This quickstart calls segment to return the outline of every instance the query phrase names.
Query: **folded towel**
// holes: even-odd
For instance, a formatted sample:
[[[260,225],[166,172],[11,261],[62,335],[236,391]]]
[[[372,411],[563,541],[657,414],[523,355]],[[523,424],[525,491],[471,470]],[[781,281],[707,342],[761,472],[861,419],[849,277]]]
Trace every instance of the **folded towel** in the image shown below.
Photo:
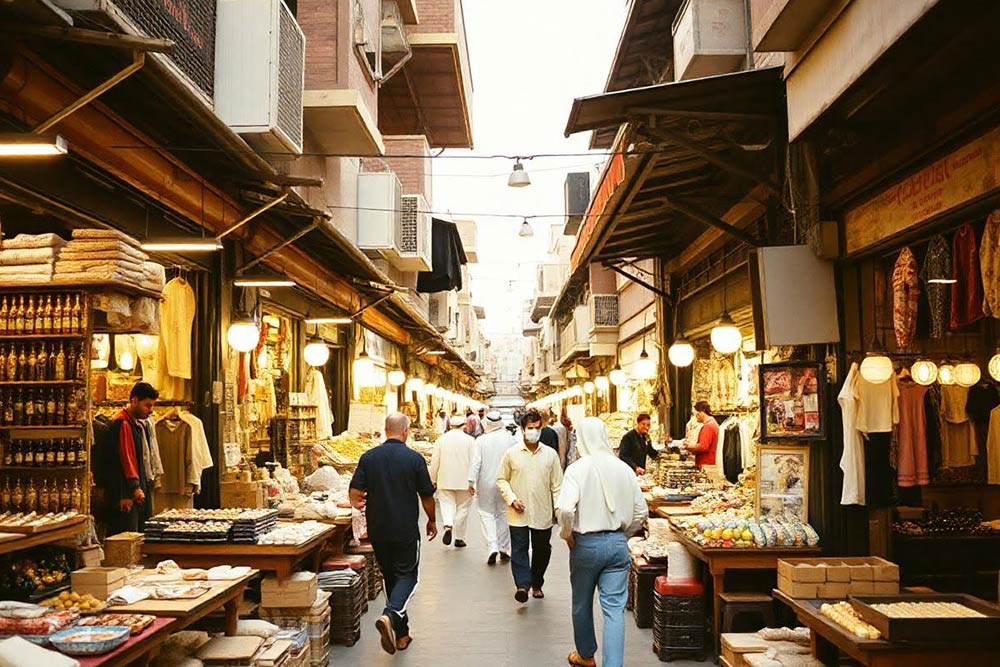
[[[2,242],[2,249],[22,249],[45,248],[60,248],[64,246],[66,241],[54,233],[36,234],[20,234],[11,239],[4,239]]]
[[[27,265],[53,261],[56,256],[57,252],[56,248],[49,247],[45,248],[19,249],[8,249],[0,250],[0,265]]]
[[[40,647],[18,636],[0,641],[0,667],[25,667],[29,665],[46,665],[46,667],[79,667],[80,663],[76,660],[63,654]]]
[[[133,586],[124,586],[112,593],[108,600],[109,604],[114,605],[130,605],[149,598],[151,595],[144,590]]]
[[[137,247],[115,240],[97,240],[84,239],[70,241],[63,247],[61,252],[70,253],[72,258],[72,253],[98,253],[117,252],[122,253],[141,262],[149,259],[147,254],[143,252]]]
[[[29,274],[24,275],[0,275],[0,287],[6,286],[26,284],[42,284],[52,282],[52,275]]]
[[[55,264],[55,273],[71,273],[87,271],[94,269],[101,270],[120,270],[132,272],[146,276],[143,265],[132,260],[127,261],[113,260],[73,260],[67,261],[60,258]]]
[[[26,275],[51,276],[53,272],[53,263],[37,263],[39,264],[15,265],[0,265],[0,275],[5,277]]]
[[[77,229],[72,232],[73,239],[92,240],[110,240],[119,241],[137,248],[140,246],[140,242],[133,237],[117,230],[103,229]]]
[[[63,283],[73,280],[77,280],[83,283],[108,282],[119,282],[137,286],[145,284],[147,282],[142,274],[138,274],[134,272],[119,270],[102,271],[98,270],[90,270],[92,271],[61,273],[54,274],[54,280]]]

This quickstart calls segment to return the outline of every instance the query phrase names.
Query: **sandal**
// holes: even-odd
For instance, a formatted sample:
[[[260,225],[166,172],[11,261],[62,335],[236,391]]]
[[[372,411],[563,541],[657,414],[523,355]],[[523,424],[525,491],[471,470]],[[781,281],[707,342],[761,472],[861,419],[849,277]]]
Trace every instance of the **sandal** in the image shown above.
[[[574,651],[569,654],[567,659],[569,664],[578,667],[596,667],[596,662],[594,658],[583,658],[578,652]]]
[[[545,596],[544,592],[540,589],[532,589],[532,597],[536,599],[543,599]]]

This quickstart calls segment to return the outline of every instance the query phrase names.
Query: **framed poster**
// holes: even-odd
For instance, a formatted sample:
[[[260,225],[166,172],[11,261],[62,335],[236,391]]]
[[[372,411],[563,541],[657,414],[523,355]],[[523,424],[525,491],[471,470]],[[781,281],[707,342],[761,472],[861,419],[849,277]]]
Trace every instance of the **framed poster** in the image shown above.
[[[764,517],[772,514],[793,516],[803,523],[808,522],[808,501],[809,447],[805,445],[801,446],[769,446],[761,445],[758,449],[756,511],[757,518]]]
[[[783,362],[771,364],[763,364],[759,366],[761,413],[761,441],[789,440],[796,441],[825,438],[825,411],[824,407],[825,385],[825,376],[823,364],[814,362]]]

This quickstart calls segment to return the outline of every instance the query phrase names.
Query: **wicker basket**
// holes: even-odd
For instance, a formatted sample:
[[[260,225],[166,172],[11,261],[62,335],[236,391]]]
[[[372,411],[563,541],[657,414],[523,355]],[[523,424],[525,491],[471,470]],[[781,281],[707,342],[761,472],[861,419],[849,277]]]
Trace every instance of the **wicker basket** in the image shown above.
[[[105,553],[104,565],[108,567],[122,567],[127,568],[142,564],[142,548],[144,541],[143,533],[124,532],[106,538],[104,547]]]

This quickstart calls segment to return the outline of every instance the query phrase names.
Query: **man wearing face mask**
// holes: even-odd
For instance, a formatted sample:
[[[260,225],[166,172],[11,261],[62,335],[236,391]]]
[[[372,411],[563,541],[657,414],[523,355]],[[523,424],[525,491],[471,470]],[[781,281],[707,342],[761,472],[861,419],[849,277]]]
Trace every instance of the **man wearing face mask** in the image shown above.
[[[511,565],[516,587],[515,599],[522,604],[528,600],[528,588],[532,589],[532,596],[537,599],[543,598],[544,577],[551,555],[551,530],[555,522],[555,504],[562,484],[562,471],[557,452],[549,447],[540,445],[542,418],[538,411],[530,410],[522,418],[523,442],[506,451],[500,466],[497,479],[497,487],[508,506],[508,519],[512,544]]]

